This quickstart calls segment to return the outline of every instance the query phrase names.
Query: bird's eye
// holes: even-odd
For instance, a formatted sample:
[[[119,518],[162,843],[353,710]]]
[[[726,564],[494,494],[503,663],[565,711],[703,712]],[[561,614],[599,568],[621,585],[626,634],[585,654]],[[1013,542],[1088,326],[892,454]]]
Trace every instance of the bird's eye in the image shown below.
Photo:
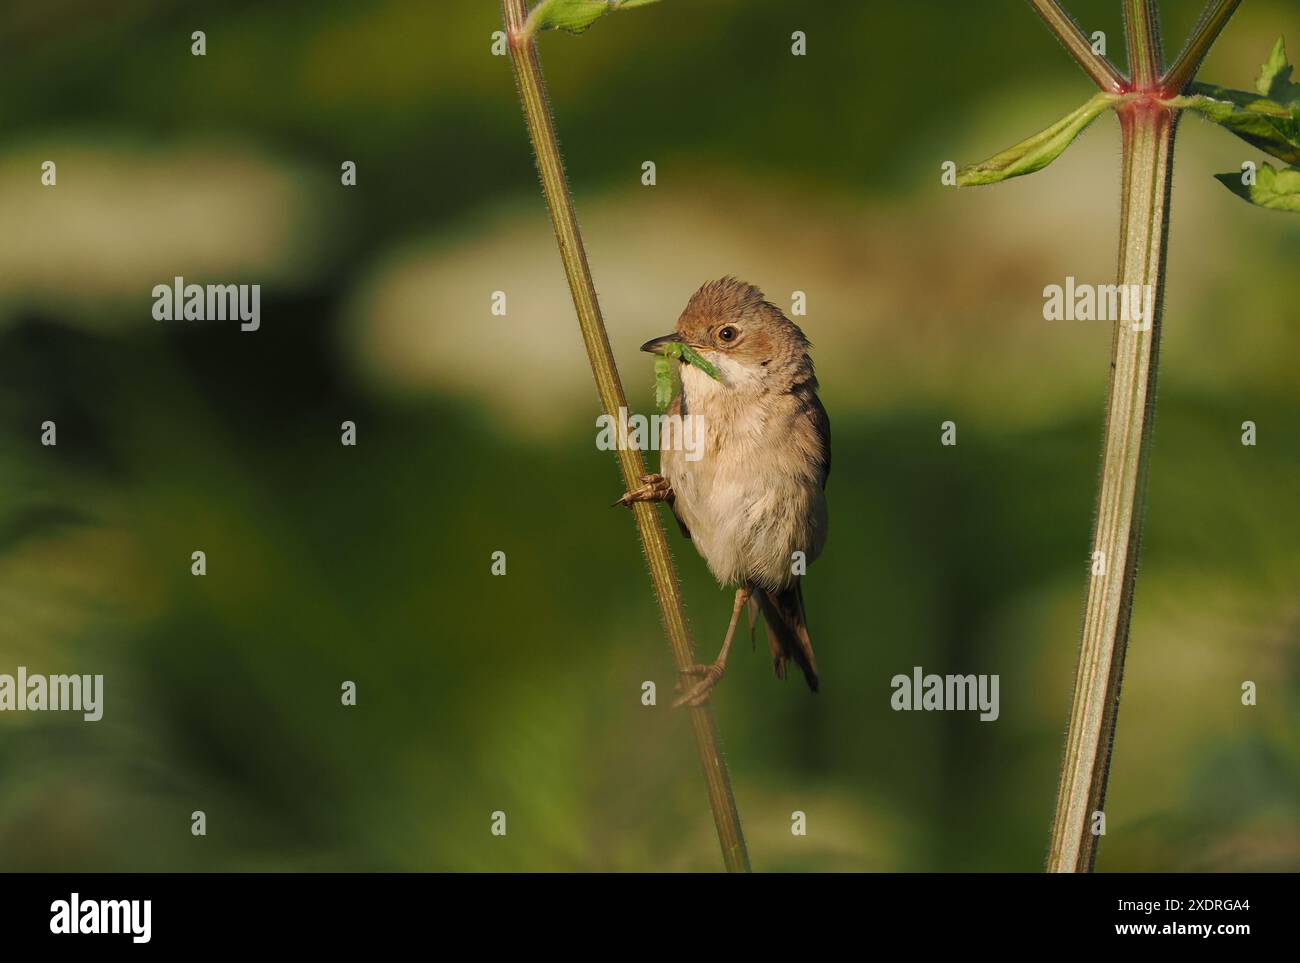
[[[724,342],[730,342],[734,340],[737,335],[737,329],[731,326],[725,326],[719,330],[718,337]]]

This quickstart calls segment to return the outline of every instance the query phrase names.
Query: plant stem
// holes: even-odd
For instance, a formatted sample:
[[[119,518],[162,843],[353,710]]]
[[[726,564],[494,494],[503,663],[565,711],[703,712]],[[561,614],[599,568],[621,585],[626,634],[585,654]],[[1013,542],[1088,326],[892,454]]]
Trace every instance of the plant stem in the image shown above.
[[[1030,0],[1031,5],[1066,49],[1102,90],[1117,93],[1121,91],[1126,81],[1108,60],[1094,52],[1090,43],[1078,25],[1060,5],[1056,0]]]
[[[1050,872],[1087,872],[1093,868],[1098,840],[1092,820],[1103,812],[1129,634],[1143,517],[1143,503],[1153,420],[1164,287],[1174,143],[1180,111],[1160,104],[1162,88],[1156,86],[1161,60],[1155,0],[1124,0],[1134,92],[1116,107],[1123,136],[1122,208],[1118,273],[1120,286],[1139,285],[1153,294],[1141,326],[1120,319],[1115,323],[1105,435],[1093,541],[1094,565],[1101,569],[1090,582],[1084,616],[1074,693],[1047,865]],[[1202,59],[1237,5],[1231,0],[1207,11],[1172,73],[1180,73],[1189,53]],[[1181,83],[1191,83],[1195,66]]]
[[[1240,4],[1242,0],[1210,0],[1184,48],[1173,65],[1161,80],[1161,84],[1171,96],[1182,93],[1189,84],[1203,62],[1210,49]]]
[[[1158,15],[1158,0],[1125,0],[1124,8],[1131,86],[1138,90],[1149,90],[1154,86],[1162,70]]]
[[[1093,546],[1102,573],[1093,575],[1087,598],[1072,709],[1047,869],[1053,872],[1090,871],[1098,839],[1093,833],[1094,814],[1103,810],[1128,636],[1142,521],[1142,505],[1155,395],[1174,137],[1178,113],[1149,104],[1126,104],[1118,108],[1123,132],[1123,193],[1118,276],[1120,285],[1140,285],[1154,293],[1146,331],[1125,320],[1115,322],[1106,428]]]
[[[615,419],[626,402],[595,291],[561,157],[535,40],[531,32],[525,32],[526,0],[503,0],[503,11],[515,77],[544,192],[588,356],[604,411]],[[730,872],[749,872],[750,866],[739,818],[711,709],[707,704],[688,709],[726,869]],[[693,642],[684,612],[678,580],[654,504],[639,501],[632,507],[672,651],[679,675],[696,662]],[[622,445],[617,453],[627,490],[638,487],[646,468],[639,450]]]

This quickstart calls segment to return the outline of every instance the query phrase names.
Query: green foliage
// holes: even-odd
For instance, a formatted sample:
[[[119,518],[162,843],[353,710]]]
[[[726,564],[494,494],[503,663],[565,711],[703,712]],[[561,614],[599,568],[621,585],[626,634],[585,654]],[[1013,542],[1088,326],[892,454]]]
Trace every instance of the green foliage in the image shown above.
[[[1291,82],[1293,67],[1289,62],[1285,51],[1284,38],[1279,37],[1266,62],[1262,65],[1260,74],[1256,82],[1256,88],[1260,94],[1280,103],[1296,106],[1300,105],[1300,84]]]
[[[1300,170],[1294,167],[1276,170],[1266,162],[1256,173],[1255,184],[1245,184],[1240,173],[1235,171],[1214,176],[1235,194],[1253,204],[1268,209],[1300,213]]]
[[[587,30],[598,19],[609,12],[646,5],[658,0],[542,0],[529,16],[529,23],[532,30],[559,29],[578,34]]]
[[[1050,164],[1105,110],[1120,99],[1118,95],[1102,92],[1095,95],[1083,105],[1048,128],[983,162],[961,168],[957,174],[958,186],[968,186],[990,184],[1037,171]]]
[[[1256,147],[1288,163],[1300,162],[1300,107],[1290,107],[1246,91],[1235,90],[1196,82],[1192,86],[1193,96],[1175,98],[1167,103],[1172,106],[1196,111]]]
[[[1190,85],[1191,94],[1163,100],[1161,105],[1175,109],[1193,110],[1261,150],[1292,165],[1300,164],[1300,85],[1292,81],[1293,65],[1288,61],[1283,38],[1279,37],[1258,75],[1254,92],[1197,82]],[[1103,92],[1043,131],[981,163],[960,168],[956,182],[961,186],[989,184],[1041,170],[1057,158],[1104,110],[1124,101],[1126,97]],[[1297,211],[1296,168],[1276,170],[1265,163],[1254,185],[1243,184],[1238,173],[1215,175],[1228,188],[1247,201],[1268,209]]]
[[[1300,85],[1291,81],[1293,67],[1288,61],[1283,38],[1279,37],[1258,75],[1255,93],[1194,82],[1191,96],[1176,98],[1168,102],[1172,106],[1196,111],[1257,148],[1290,164],[1300,164]],[[1246,184],[1238,172],[1215,175],[1218,180],[1244,200],[1268,209],[1300,212],[1300,172],[1294,168],[1275,170],[1266,163],[1258,172],[1255,184]]]

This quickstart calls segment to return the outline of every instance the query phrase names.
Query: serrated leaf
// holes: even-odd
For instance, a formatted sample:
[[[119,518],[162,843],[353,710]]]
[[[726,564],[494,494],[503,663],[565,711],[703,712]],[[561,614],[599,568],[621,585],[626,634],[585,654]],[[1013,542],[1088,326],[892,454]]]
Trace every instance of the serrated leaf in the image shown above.
[[[533,30],[560,29],[576,34],[584,32],[600,17],[616,10],[643,6],[658,0],[542,0],[530,14],[528,19]]]
[[[1300,84],[1291,83],[1293,68],[1287,57],[1283,38],[1279,37],[1268,58],[1262,66],[1255,87],[1261,95],[1281,104],[1294,107],[1300,106]]]
[[[1243,184],[1241,172],[1214,175],[1217,179],[1236,195],[1257,206],[1269,209],[1300,213],[1300,169],[1294,167],[1278,170],[1266,163],[1256,171],[1254,184]]]
[[[1083,105],[1045,130],[981,163],[964,167],[957,172],[956,178],[958,186],[971,186],[995,183],[1042,169],[1060,156],[1073,140],[1103,112],[1120,99],[1117,95],[1103,92],[1095,95]]]
[[[1199,83],[1191,85],[1192,94],[1162,102],[1170,106],[1197,111],[1210,120],[1229,130],[1244,141],[1290,164],[1300,163],[1300,110],[1250,92]]]

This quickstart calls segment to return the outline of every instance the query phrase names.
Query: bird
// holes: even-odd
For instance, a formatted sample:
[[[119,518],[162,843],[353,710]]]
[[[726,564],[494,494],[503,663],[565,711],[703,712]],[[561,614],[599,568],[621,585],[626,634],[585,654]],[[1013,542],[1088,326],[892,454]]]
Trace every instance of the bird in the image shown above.
[[[810,638],[801,581],[809,565],[819,557],[827,539],[828,517],[825,491],[831,467],[830,419],[818,395],[818,384],[805,333],[753,285],[729,276],[704,284],[691,296],[672,333],[645,342],[639,350],[660,355],[672,341],[689,346],[715,368],[717,377],[679,359],[680,388],[669,405],[667,416],[697,416],[704,444],[693,459],[676,446],[661,446],[659,473],[645,475],[614,504],[664,501],[722,588],[736,586],[732,616],[715,662],[690,666],[675,705],[701,706],[722,678],[742,608],[748,611],[752,640],[760,610],[765,622],[776,677],[783,680],[790,661],[801,670],[811,692],[818,692],[820,680]]]

